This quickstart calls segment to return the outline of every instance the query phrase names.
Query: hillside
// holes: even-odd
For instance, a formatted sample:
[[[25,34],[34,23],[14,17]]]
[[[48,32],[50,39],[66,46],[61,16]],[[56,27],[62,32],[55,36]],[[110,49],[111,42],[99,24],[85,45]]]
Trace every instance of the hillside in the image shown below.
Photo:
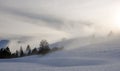
[[[62,51],[52,53],[45,56],[30,56],[21,58],[11,59],[0,60],[0,70],[3,71],[11,70],[30,71],[36,70],[37,71],[41,70],[44,71],[50,71],[48,70],[55,71],[71,71],[75,70],[76,71],[94,71],[117,71],[119,70],[120,62],[119,64],[120,52],[120,46],[119,42],[120,40],[117,38],[107,38],[107,40],[103,39],[98,39],[103,42],[101,42],[90,44],[88,45],[87,41],[85,42],[84,40],[84,45],[86,42],[86,45],[84,46],[79,46],[78,48],[70,49],[66,49]],[[68,43],[66,40],[66,45],[70,45],[72,43],[69,43],[74,41],[72,40],[71,42],[70,39]],[[79,45],[78,42],[79,41],[76,41],[78,43],[74,44],[75,45]],[[12,67],[11,65],[12,63]],[[75,40],[74,42],[75,43]],[[6,67],[8,68],[5,68]]]

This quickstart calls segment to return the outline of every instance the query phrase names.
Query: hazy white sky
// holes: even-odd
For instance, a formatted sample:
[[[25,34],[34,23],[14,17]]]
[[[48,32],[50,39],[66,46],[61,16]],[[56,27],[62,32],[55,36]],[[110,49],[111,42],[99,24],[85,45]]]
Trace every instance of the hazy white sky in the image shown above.
[[[75,20],[78,20],[86,18],[85,19],[85,20],[88,19],[98,17],[96,18],[103,16],[110,16],[110,14],[114,12],[117,7],[119,8],[119,5],[120,1],[118,0],[33,0],[35,1],[31,0],[11,0],[13,1],[5,0],[1,0],[1,6],[6,7],[10,9],[15,9],[19,11],[19,10],[25,12],[23,11],[27,12],[41,14],[46,14],[53,15],[59,17]]]
[[[12,28],[14,33],[19,33],[21,29],[20,28],[24,29],[27,28],[27,31],[21,31],[25,33],[22,34],[24,34],[29,31],[29,33],[31,33],[31,28],[34,28],[37,25],[41,28],[43,26],[47,28],[49,28],[59,32],[59,31],[65,34],[65,32],[68,36],[69,34],[72,35],[74,34],[79,36],[81,33],[86,32],[83,34],[94,33],[101,33],[102,31],[102,34],[109,32],[111,30],[115,30],[120,28],[120,26],[116,25],[116,23],[119,24],[120,22],[119,20],[120,16],[120,0],[11,0],[0,0],[0,26],[2,26],[1,30],[0,32],[4,31],[7,32],[11,32],[11,27]],[[19,27],[19,31],[17,31],[18,29],[18,25],[14,24],[16,23],[25,24],[25,23],[29,24],[35,24],[34,27],[33,27],[30,25],[30,28],[24,26],[27,26],[25,25],[20,25]],[[36,29],[32,31],[32,32],[37,33],[42,33],[40,32],[36,32],[37,29]],[[13,24],[13,26],[8,26],[11,24]],[[16,28],[17,30],[15,30]]]

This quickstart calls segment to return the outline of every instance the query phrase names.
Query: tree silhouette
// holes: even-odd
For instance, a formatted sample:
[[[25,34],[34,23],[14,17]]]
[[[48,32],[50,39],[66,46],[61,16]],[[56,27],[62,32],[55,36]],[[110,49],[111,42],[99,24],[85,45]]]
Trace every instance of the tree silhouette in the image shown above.
[[[51,52],[61,50],[63,49],[63,47],[59,48],[60,47],[55,47],[51,49],[50,50],[49,44],[46,40],[42,40],[39,45],[39,48],[35,48],[31,50],[31,49],[30,45],[27,45],[26,50],[27,55],[35,55],[39,54],[43,55],[48,53]],[[16,52],[12,53],[11,52],[9,48],[10,47],[2,48],[0,50],[0,58],[14,58],[26,56],[23,50],[22,46],[21,45],[19,52],[17,49]]]
[[[24,56],[24,53],[21,45],[20,50],[20,55],[21,57]]]
[[[44,54],[48,53],[50,49],[49,46],[48,42],[46,40],[42,40],[40,43],[39,52],[40,54]]]
[[[27,55],[30,55],[31,54],[31,50],[30,45],[27,45],[26,51]]]
[[[17,49],[15,54],[17,58],[18,57],[20,56],[20,55]]]
[[[11,53],[9,47],[6,47],[4,50],[3,47],[0,51],[0,58],[10,58],[11,57]]]
[[[35,48],[32,50],[32,54],[38,54],[38,52],[37,48]]]

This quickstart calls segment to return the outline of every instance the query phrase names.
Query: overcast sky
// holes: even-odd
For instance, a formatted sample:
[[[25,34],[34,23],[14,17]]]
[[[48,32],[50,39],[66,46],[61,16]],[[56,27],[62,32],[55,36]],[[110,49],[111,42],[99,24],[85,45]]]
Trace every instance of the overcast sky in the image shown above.
[[[0,26],[2,26],[2,28],[0,28],[0,32],[4,31],[5,32],[9,33],[9,32],[13,31],[16,33],[20,32],[21,28],[27,29],[26,28],[27,24],[35,24],[37,25],[30,25],[30,27],[35,28],[36,28],[35,26],[43,26],[49,28],[53,30],[55,29],[57,32],[59,31],[65,34],[66,33],[67,35],[72,34],[73,36],[73,32],[76,35],[80,35],[83,31],[83,29],[85,33],[87,30],[87,34],[90,33],[94,34],[99,32],[100,33],[102,32],[103,34],[110,31],[111,30],[116,30],[116,24],[115,26],[116,21],[116,17],[118,22],[119,18],[120,8],[120,0],[0,0]],[[31,33],[30,30],[32,28],[27,28],[28,31],[27,32]],[[25,25],[21,25],[19,24],[19,27],[18,26],[18,23],[25,24],[26,23],[28,23]],[[14,25],[10,28],[9,24]],[[39,29],[34,29],[34,31],[38,30]],[[19,32],[18,29],[19,28],[20,29]],[[25,34],[25,33],[26,32],[22,33]],[[40,32],[35,32],[38,33]],[[38,28],[40,27],[36,27]],[[16,28],[17,30],[15,30]],[[39,30],[41,30],[40,28]],[[81,33],[78,33],[79,32]]]

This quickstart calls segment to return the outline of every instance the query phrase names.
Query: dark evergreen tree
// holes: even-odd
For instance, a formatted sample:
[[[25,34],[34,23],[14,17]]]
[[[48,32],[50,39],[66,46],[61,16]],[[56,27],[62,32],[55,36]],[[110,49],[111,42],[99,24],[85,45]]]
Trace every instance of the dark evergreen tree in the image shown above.
[[[45,54],[49,52],[50,50],[48,42],[46,40],[42,40],[40,43],[39,52],[41,54]]]
[[[11,53],[9,47],[4,48],[6,49],[2,48],[0,51],[0,58],[10,58],[11,57]]]
[[[32,54],[38,54],[38,52],[37,48],[35,48],[32,50]]]
[[[6,57],[10,58],[11,56],[11,52],[9,48],[10,47],[6,47],[6,49],[4,51],[6,55]]]
[[[25,55],[24,54],[22,47],[20,47],[20,55],[21,57]]]
[[[16,57],[19,57],[20,55],[17,49],[15,53]]]
[[[31,53],[31,49],[29,44],[26,49],[27,56],[28,55],[32,54]]]
[[[0,58],[2,58],[3,54],[2,56],[3,52],[3,49],[1,47],[0,52]]]

